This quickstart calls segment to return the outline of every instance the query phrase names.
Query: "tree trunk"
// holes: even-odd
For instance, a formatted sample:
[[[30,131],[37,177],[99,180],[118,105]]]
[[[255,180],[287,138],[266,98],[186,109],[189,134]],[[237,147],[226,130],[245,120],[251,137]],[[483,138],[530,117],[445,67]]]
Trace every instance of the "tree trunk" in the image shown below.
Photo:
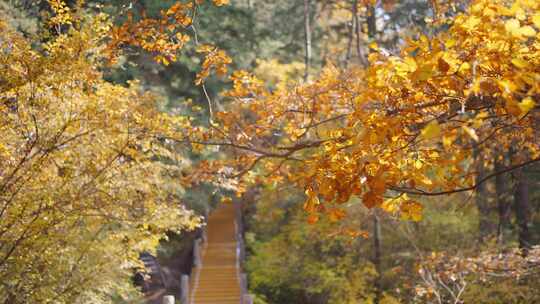
[[[375,266],[376,272],[377,272],[375,280],[375,293],[374,304],[379,304],[381,300],[382,296],[382,270],[381,259],[382,255],[381,244],[381,232],[380,221],[379,217],[374,209],[373,224],[374,254],[373,258],[373,262]]]
[[[375,281],[375,295],[374,304],[379,304],[381,300],[382,296],[382,267],[381,260],[382,256],[381,243],[381,233],[380,220],[375,209],[374,211],[373,225],[374,253],[373,262],[377,273]],[[376,31],[375,6],[371,5],[368,8],[368,15],[367,19],[368,31],[368,36],[370,40],[375,39]]]
[[[529,191],[529,187],[526,175],[523,169],[521,168],[516,170],[514,174],[516,181],[514,192],[514,205],[516,218],[518,226],[518,236],[520,250],[521,248],[526,256],[528,248],[532,245],[530,244],[531,238],[529,229],[530,213]]]
[[[355,3],[355,10],[354,19],[356,27],[355,26],[356,36],[356,43],[357,55],[359,58],[360,63],[365,67],[367,67],[369,63],[366,56],[365,55],[365,51],[362,49],[361,44],[361,32],[359,18],[357,11],[357,9],[358,1],[356,0]],[[372,37],[374,37],[376,32],[375,16],[374,8],[373,11],[373,20],[371,21],[372,25],[371,31]]]
[[[495,177],[495,191],[498,213],[497,241],[498,245],[502,245],[506,242],[504,236],[505,230],[510,226],[511,204],[508,199],[508,195],[509,187],[507,187],[505,179],[510,177],[506,174],[500,174]],[[499,172],[503,170],[505,166],[505,154],[500,153],[495,157],[494,166],[494,171]]]
[[[352,17],[351,18],[351,24],[349,29],[348,40],[347,50],[345,63],[345,67],[347,67],[351,57],[352,53],[352,49],[353,39],[355,31],[354,31],[358,26],[357,21],[357,12],[358,0],[354,0],[352,3],[351,10]]]
[[[311,26],[310,15],[311,0],[304,0],[304,23],[305,45],[305,65],[304,80],[306,83],[309,77],[312,55],[312,49]]]
[[[475,193],[475,199],[479,214],[479,241],[483,243],[490,234],[490,222],[489,218],[490,212],[486,187],[486,183],[481,183],[481,181],[485,175],[485,171],[484,158],[482,154],[475,150],[476,174],[476,184],[478,184]]]
[[[376,24],[375,7],[374,5],[370,5],[367,12],[368,14],[367,18],[368,32],[368,36],[370,40],[373,40],[375,38],[376,32]]]

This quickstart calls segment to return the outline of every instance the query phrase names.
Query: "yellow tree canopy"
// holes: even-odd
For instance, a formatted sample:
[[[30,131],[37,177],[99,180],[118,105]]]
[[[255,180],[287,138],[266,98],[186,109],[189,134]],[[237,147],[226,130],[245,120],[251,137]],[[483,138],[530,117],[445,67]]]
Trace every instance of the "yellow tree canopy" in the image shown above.
[[[497,155],[497,151],[513,149],[514,157],[507,171],[539,161],[538,119],[539,115],[537,106],[540,96],[540,2],[532,0],[475,0],[467,11],[450,20],[449,28],[429,38],[422,35],[408,41],[398,55],[372,44],[368,68],[358,67],[342,70],[329,65],[315,81],[293,87],[280,85],[274,92],[268,91],[262,82],[246,72],[238,71],[231,76],[234,88],[224,94],[230,100],[225,109],[214,114],[210,128],[195,130],[186,140],[196,145],[224,146],[234,156],[229,159],[201,163],[195,177],[212,179],[216,176],[237,179],[243,182],[292,182],[304,189],[307,197],[305,210],[342,215],[338,205],[358,196],[367,207],[383,207],[392,212],[400,212],[407,218],[419,219],[422,207],[419,203],[403,194],[437,195],[472,190],[496,172],[479,179],[470,161],[474,150],[492,161]],[[387,195],[395,196],[384,204]]]
[[[39,51],[31,47],[31,42],[0,21],[0,163],[0,303],[109,303],[111,293],[122,295],[133,289],[128,280],[133,268],[138,266],[138,254],[144,250],[153,250],[166,232],[194,228],[200,220],[185,209],[174,195],[176,178],[182,168],[181,156],[160,136],[177,136],[185,124],[183,120],[159,112],[156,107],[157,98],[142,91],[136,82],[126,87],[105,82],[98,69],[110,25],[103,15],[88,20],[63,18],[58,13],[56,22],[78,22],[77,26],[48,39]],[[159,158],[168,160],[167,164],[155,160]]]

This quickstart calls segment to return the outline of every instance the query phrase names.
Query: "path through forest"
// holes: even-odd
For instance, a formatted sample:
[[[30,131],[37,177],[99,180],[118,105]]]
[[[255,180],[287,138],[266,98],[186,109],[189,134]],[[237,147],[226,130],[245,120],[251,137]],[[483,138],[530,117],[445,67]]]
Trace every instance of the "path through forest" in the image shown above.
[[[223,205],[214,211],[209,217],[207,225],[207,242],[203,244],[202,253],[202,263],[201,267],[195,268],[192,277],[192,289],[189,295],[193,295],[191,304],[240,304],[239,261],[237,255],[237,250],[235,222],[235,210],[232,204]]]

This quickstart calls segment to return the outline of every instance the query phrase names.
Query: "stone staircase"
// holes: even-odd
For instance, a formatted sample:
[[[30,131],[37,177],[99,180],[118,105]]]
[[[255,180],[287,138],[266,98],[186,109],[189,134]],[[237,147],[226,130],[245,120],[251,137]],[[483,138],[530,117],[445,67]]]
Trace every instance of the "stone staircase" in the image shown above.
[[[202,244],[201,261],[201,266],[195,268],[191,278],[190,304],[239,304],[241,297],[239,259],[237,247],[235,220],[235,210],[232,204],[223,205],[209,215],[207,226],[207,241]]]

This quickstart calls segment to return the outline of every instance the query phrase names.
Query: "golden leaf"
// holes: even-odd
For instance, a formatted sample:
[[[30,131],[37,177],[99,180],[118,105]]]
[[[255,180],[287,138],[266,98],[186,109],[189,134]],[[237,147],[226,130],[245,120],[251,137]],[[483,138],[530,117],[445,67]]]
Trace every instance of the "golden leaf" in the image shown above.
[[[400,214],[402,219],[415,221],[417,222],[422,220],[423,210],[423,205],[416,201],[413,200],[403,201],[400,207]]]
[[[532,109],[534,108],[536,104],[534,100],[530,97],[526,97],[528,98],[523,99],[518,105],[523,115],[527,113]]]
[[[526,37],[534,37],[536,35],[536,31],[533,27],[529,26],[524,26],[519,29],[520,34]]]
[[[441,132],[441,128],[437,120],[433,120],[429,123],[422,129],[421,134],[422,137],[429,140],[437,137],[440,136]]]
[[[511,19],[505,22],[505,29],[509,32],[513,34],[517,32],[518,31],[520,27],[520,23],[519,20],[515,19]]]
[[[532,18],[532,21],[536,27],[540,29],[540,13],[535,14]]]
[[[469,127],[464,125],[462,127],[467,134],[475,141],[479,141],[479,139],[478,135],[477,135],[475,130]]]

